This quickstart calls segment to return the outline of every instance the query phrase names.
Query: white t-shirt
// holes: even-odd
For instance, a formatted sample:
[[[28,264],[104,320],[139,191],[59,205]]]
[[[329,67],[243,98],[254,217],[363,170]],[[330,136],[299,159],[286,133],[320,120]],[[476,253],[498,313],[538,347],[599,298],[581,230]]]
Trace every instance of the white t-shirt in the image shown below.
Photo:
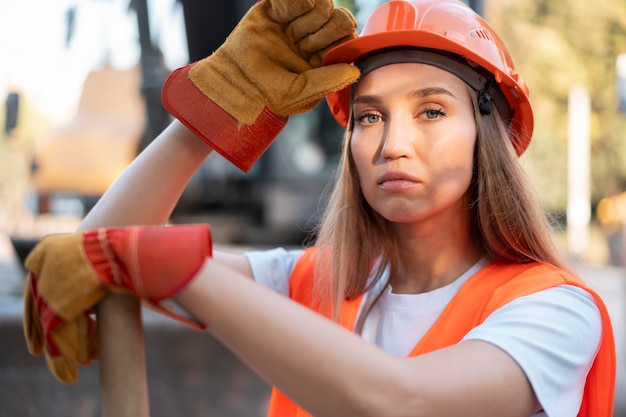
[[[602,330],[602,318],[591,294],[575,286],[562,285],[513,300],[492,314],[480,325],[470,331],[462,340],[482,340],[497,346],[509,354],[525,372],[544,411],[534,416],[565,417],[576,416],[580,407],[585,380],[600,345]],[[388,353],[405,358],[430,327],[463,284],[477,272],[489,263],[487,259],[482,259],[449,285],[425,293],[415,294],[395,294],[388,288],[370,312],[365,322],[362,337],[379,346]],[[255,281],[284,295],[288,295],[289,279],[292,270],[302,251],[278,249],[246,253]],[[362,306],[367,304],[367,297],[379,293],[386,279],[383,275],[379,283],[366,294]]]

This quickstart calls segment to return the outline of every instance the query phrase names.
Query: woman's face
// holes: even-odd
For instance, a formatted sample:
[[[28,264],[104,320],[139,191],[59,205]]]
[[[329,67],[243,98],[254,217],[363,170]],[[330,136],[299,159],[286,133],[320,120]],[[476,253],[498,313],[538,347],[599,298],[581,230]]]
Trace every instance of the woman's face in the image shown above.
[[[381,67],[366,75],[355,87],[353,105],[354,126],[350,146],[353,159],[357,169],[363,194],[372,208],[389,221],[396,222],[417,222],[438,218],[446,219],[468,209],[464,197],[472,177],[474,147],[476,138],[476,127],[470,95],[465,83],[448,72],[429,65],[412,63],[401,63]]]

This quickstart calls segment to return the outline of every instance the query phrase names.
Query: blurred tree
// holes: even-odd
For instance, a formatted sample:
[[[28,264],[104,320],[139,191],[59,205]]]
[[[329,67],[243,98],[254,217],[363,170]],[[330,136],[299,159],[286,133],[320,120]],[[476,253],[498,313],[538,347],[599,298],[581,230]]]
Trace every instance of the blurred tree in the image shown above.
[[[335,3],[336,7],[344,7],[354,12],[355,10],[355,0],[336,0]]]
[[[533,141],[523,160],[539,189],[540,195],[548,210],[563,213],[566,206],[567,176],[567,103],[569,88],[575,83],[580,83],[588,89],[592,102],[591,152],[592,202],[597,203],[602,197],[615,194],[626,189],[626,117],[619,113],[616,85],[616,56],[626,51],[626,8],[623,0],[607,0],[600,2],[585,0],[572,0],[565,2],[557,0],[485,0],[487,18],[505,41],[517,66],[530,88],[535,114],[535,129]]]

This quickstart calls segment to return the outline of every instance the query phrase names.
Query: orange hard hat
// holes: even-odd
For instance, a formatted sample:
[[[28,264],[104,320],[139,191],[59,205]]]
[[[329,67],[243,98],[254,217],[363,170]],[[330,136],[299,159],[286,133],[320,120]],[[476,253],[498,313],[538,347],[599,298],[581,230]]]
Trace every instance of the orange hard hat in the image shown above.
[[[456,0],[392,0],[378,7],[367,20],[359,36],[332,49],[324,56],[324,65],[339,63],[354,63],[363,57],[373,55],[378,51],[410,49],[423,50],[427,56],[457,57],[451,61],[463,60],[463,64],[439,65],[459,76],[475,88],[466,78],[450,68],[462,67],[477,70],[488,77],[485,89],[491,85],[506,106],[505,110],[493,100],[512,130],[516,152],[520,156],[527,147],[531,139],[534,123],[528,88],[523,79],[517,72],[509,54],[500,38],[483,19],[464,3]],[[329,107],[336,120],[346,128],[350,114],[350,86],[340,91],[326,95]],[[422,62],[436,65],[439,60],[408,58],[407,62]],[[395,60],[387,63],[403,62],[401,56]]]

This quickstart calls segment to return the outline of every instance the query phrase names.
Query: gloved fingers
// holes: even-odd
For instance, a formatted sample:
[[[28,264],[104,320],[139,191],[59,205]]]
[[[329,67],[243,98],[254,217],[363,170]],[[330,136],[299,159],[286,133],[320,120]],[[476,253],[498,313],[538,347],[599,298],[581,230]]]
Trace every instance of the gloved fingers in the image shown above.
[[[43,331],[42,326],[37,314],[36,303],[31,288],[31,280],[34,279],[30,273],[25,286],[24,297],[24,307],[23,328],[28,350],[32,355],[39,356],[43,351],[44,346]]]
[[[313,9],[289,22],[286,31],[288,37],[296,42],[316,32],[326,24],[333,14],[333,3],[330,1],[316,1]]]
[[[95,274],[93,266],[87,261],[83,244],[83,233],[72,233],[71,234],[53,235],[44,238],[33,250],[26,261],[26,267],[38,277],[37,282],[38,297],[41,301],[42,307],[39,312],[40,318],[48,333],[48,319],[52,320],[53,316],[66,321],[72,320],[94,305],[106,294],[106,290]],[[50,315],[46,311],[50,309]]]
[[[95,324],[93,320],[85,314],[71,321],[63,323],[51,336],[49,341],[50,345],[46,350],[46,362],[50,370],[57,380],[63,383],[68,384],[74,383],[78,376],[78,365],[87,365],[97,359],[97,334]]]
[[[298,1],[290,0],[263,0],[262,2],[254,7],[268,7],[268,16],[274,21],[278,23],[285,24],[306,13],[316,7],[316,3],[329,3],[333,0],[296,0]]]
[[[301,74],[291,83],[289,92],[290,100],[284,100],[288,105],[277,111],[278,115],[298,114],[310,111],[323,97],[332,92],[338,91],[352,84],[359,78],[360,74],[359,69],[350,64],[341,63],[312,69]]]
[[[24,263],[25,268],[36,275],[41,277],[41,272],[44,268],[48,268],[52,267],[57,268],[66,263],[66,258],[68,253],[76,252],[81,245],[82,236],[79,232],[74,234],[61,234],[49,235],[45,237],[31,250]]]
[[[25,269],[34,273],[39,274],[43,264],[45,255],[48,237],[44,237],[29,253],[24,262]]]
[[[87,365],[89,364],[98,358],[97,327],[94,319],[93,319],[86,314],[76,319],[77,326],[77,336],[78,340],[76,352],[77,362],[82,365]]]
[[[85,311],[90,309],[106,293],[101,284],[93,275],[92,267],[87,264],[83,250],[81,233],[47,236],[35,247],[24,264],[30,271],[24,297],[24,330],[29,351],[36,356],[45,351],[45,359],[49,369],[59,381],[69,384],[76,380],[78,373],[78,364],[86,364],[92,361],[96,355],[94,325],[87,320]]]
[[[309,59],[309,64],[314,68],[320,67],[322,65],[324,57],[328,51],[332,49],[336,46],[344,42],[348,41],[357,37],[356,32],[352,35],[339,40],[325,48],[319,51],[312,55]]]
[[[358,24],[351,12],[343,8],[337,8],[326,24],[317,31],[302,39],[298,44],[302,56],[309,57],[316,56],[320,57],[313,62],[309,59],[312,66],[320,66],[324,54],[319,52],[324,50],[324,53],[332,47],[346,40],[356,37],[356,29]]]
[[[71,384],[75,382],[78,376],[78,367],[75,358],[63,356],[53,356],[46,352],[45,359],[49,370],[58,381],[67,384]]]

